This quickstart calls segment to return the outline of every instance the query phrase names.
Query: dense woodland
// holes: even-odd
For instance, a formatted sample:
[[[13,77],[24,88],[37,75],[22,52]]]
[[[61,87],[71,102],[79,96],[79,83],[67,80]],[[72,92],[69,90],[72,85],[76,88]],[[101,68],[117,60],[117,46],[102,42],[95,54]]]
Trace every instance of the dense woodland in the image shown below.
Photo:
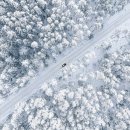
[[[20,88],[24,87],[31,77],[33,77],[39,69],[39,67],[47,68],[50,59],[54,61],[56,60],[58,55],[67,49],[81,43],[81,40],[88,39],[92,38],[96,31],[103,27],[103,22],[105,18],[110,16],[123,9],[123,7],[130,1],[126,0],[80,0],[14,0],[2,0],[0,3],[0,97],[7,97],[11,93],[18,90]]]
[[[58,72],[55,78],[51,79],[47,82],[42,85],[40,90],[31,97],[25,102],[19,102],[15,107],[14,113],[10,115],[6,122],[2,125],[1,129],[4,130],[130,130],[130,91],[129,87],[130,83],[130,46],[129,42],[130,40],[130,30],[123,29],[121,30],[117,30],[105,40],[87,53],[81,58],[74,61],[69,65],[68,65]],[[118,49],[113,46],[118,44]]]
[[[16,104],[14,112],[8,117],[4,124],[0,125],[0,130],[130,130],[130,97],[129,93],[130,77],[130,29],[116,32],[108,39],[92,50],[91,50],[84,56],[80,59],[77,59],[73,64],[68,64],[58,72],[55,77],[42,85],[40,90],[27,100],[27,101]],[[56,62],[59,55],[66,51],[66,50],[81,44],[83,39],[87,45],[87,41],[92,39],[105,25],[105,20],[122,10],[129,2],[129,0],[1,0],[0,3],[0,100],[4,99],[21,88],[25,87],[29,80],[37,74],[40,68],[44,70],[51,65],[50,62]]]

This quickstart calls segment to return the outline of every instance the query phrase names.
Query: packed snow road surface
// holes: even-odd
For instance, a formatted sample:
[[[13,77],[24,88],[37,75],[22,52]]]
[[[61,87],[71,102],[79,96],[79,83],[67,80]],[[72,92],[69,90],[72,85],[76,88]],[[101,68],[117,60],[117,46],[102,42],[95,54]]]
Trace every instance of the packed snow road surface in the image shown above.
[[[63,64],[66,63],[72,62],[74,60],[78,58],[80,58],[86,54],[86,52],[105,39],[108,34],[113,31],[113,29],[117,27],[129,19],[130,19],[130,9],[126,9],[128,10],[123,11],[118,14],[117,13],[116,19],[112,18],[115,20],[111,20],[111,22],[108,22],[107,26],[104,27],[104,29],[94,36],[94,38],[89,41],[83,41],[82,40],[83,44],[79,44],[81,45],[75,48],[69,53],[65,56],[58,60],[58,62],[47,68],[44,72],[40,72],[38,76],[34,79],[24,88],[23,88],[17,93],[9,97],[0,107],[0,123],[5,120],[7,116],[13,112],[15,104],[19,102],[27,100],[28,98],[40,88],[43,83],[44,82],[48,81],[50,78],[54,77],[55,74],[61,69]]]

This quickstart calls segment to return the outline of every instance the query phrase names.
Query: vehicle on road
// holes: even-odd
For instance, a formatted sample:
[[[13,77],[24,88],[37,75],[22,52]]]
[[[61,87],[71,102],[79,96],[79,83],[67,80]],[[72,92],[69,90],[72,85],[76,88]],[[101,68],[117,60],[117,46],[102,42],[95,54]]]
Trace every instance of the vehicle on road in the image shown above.
[[[66,63],[65,63],[61,66],[64,67],[66,66]]]

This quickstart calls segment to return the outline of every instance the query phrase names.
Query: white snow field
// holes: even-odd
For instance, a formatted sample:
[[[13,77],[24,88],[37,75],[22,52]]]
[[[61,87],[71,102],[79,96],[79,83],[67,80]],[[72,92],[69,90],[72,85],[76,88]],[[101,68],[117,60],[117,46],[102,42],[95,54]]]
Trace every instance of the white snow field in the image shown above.
[[[130,79],[130,8],[129,0],[99,0],[97,1],[87,0],[22,0],[1,0],[0,3],[0,125],[0,130],[130,130],[130,97],[129,93]]]

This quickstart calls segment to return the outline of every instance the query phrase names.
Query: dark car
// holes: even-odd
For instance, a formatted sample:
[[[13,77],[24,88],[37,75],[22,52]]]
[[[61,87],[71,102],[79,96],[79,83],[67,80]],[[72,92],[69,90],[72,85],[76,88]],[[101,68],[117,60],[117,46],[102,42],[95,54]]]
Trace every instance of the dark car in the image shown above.
[[[65,63],[61,66],[64,67],[66,66],[66,63]]]
[[[95,38],[94,37],[93,33],[92,35],[91,33],[89,37],[87,38],[91,39]]]

